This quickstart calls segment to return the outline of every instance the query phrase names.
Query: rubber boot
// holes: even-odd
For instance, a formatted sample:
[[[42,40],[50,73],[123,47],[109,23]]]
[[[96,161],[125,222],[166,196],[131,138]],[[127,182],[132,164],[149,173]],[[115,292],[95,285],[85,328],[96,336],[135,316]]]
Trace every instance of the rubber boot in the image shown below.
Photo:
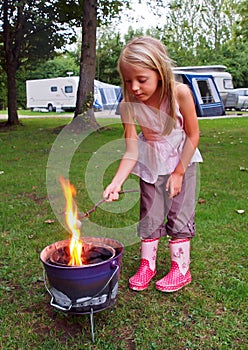
[[[142,240],[141,245],[141,257],[140,266],[136,274],[129,279],[129,287],[134,290],[136,291],[140,291],[145,290],[148,286],[151,280],[156,274],[156,261],[157,251],[159,239],[155,238],[157,239],[152,239]]]
[[[172,292],[176,291],[180,289],[191,282],[191,276],[189,268],[190,260],[190,239],[186,238],[186,239],[177,240],[173,241],[172,239],[169,243],[170,245],[171,269],[169,273],[163,278],[156,282],[156,287],[159,291],[166,292]]]

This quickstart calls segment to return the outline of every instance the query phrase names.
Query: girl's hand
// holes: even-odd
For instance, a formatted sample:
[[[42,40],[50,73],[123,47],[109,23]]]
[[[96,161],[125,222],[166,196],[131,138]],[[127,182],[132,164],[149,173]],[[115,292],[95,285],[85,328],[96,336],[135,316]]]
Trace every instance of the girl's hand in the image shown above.
[[[112,183],[109,185],[108,185],[103,193],[103,198],[105,198],[107,203],[108,202],[115,201],[119,199],[119,192],[121,191],[121,187]]]
[[[167,181],[166,186],[166,191],[169,191],[169,197],[170,199],[174,197],[180,193],[181,191],[182,185],[183,175],[178,173],[172,173]]]

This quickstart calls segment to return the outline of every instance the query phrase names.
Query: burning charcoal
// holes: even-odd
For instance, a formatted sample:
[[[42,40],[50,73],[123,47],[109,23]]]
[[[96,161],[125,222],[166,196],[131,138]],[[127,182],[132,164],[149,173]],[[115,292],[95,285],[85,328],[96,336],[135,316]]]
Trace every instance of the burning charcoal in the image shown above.
[[[50,258],[50,262],[54,264],[64,265],[68,265],[70,260],[69,249],[68,245],[67,247],[63,247],[55,250]]]
[[[99,246],[95,246],[91,244],[84,244],[82,251],[82,253],[81,258],[84,265],[87,265],[100,263],[109,259],[113,256],[112,252],[108,249],[104,247]],[[69,246],[65,246],[60,248],[59,248],[54,251],[49,260],[51,264],[59,265],[70,266],[70,253]]]
[[[91,255],[93,258],[93,256],[97,257],[97,256],[105,260],[111,257],[112,255],[110,251],[105,248],[101,247],[93,247],[91,251]]]
[[[87,263],[89,264],[93,264],[108,260],[109,259],[112,257],[112,253],[107,249],[103,247],[99,247],[95,246],[89,250],[89,254],[87,257]]]

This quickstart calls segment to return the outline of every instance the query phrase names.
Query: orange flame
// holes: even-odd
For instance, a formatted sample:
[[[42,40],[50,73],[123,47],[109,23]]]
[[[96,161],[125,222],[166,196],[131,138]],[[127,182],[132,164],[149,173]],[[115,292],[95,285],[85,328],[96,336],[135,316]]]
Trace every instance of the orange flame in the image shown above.
[[[82,252],[82,242],[80,239],[80,230],[78,227],[78,211],[76,203],[73,200],[76,194],[76,190],[73,185],[72,186],[69,181],[60,176],[60,180],[66,201],[65,216],[67,226],[69,229],[71,234],[70,245],[69,247],[70,251],[70,261],[68,265],[73,266],[83,265],[81,256]]]

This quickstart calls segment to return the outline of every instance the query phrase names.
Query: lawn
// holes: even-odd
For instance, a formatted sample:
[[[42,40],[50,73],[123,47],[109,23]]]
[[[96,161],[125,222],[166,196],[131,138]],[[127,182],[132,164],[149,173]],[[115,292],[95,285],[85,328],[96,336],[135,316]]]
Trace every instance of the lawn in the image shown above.
[[[200,189],[196,211],[197,235],[192,241],[191,265],[192,283],[185,288],[175,293],[164,294],[155,290],[155,279],[146,291],[137,293],[128,289],[128,280],[137,269],[139,258],[139,245],[134,232],[138,216],[137,194],[127,194],[118,202],[101,205],[91,216],[90,220],[98,230],[114,231],[125,244],[125,251],[122,262],[117,302],[114,306],[94,315],[95,329],[95,344],[92,343],[89,315],[70,315],[56,310],[49,305],[50,299],[43,282],[43,267],[39,257],[41,250],[53,242],[67,238],[69,234],[61,224],[60,217],[53,209],[48,199],[48,192],[54,189],[50,186],[61,170],[64,176],[68,173],[77,190],[77,202],[81,212],[92,207],[102,196],[102,188],[111,180],[123,150],[123,130],[117,119],[98,119],[104,128],[89,135],[80,135],[76,128],[72,136],[65,133],[66,143],[60,140],[62,127],[72,119],[58,118],[23,119],[23,125],[7,131],[0,127],[0,232],[1,236],[0,255],[0,348],[4,350],[55,349],[76,350],[80,349],[99,350],[174,350],[231,349],[244,350],[248,348],[247,335],[247,263],[248,247],[247,243],[248,133],[248,118],[207,119],[199,121],[201,133],[200,148],[205,162],[200,167]],[[169,253],[167,238],[160,240],[157,265],[158,280],[169,270]],[[138,188],[137,178],[131,176],[128,188]],[[89,219],[85,221],[85,234],[92,226],[87,227]],[[74,157],[66,157],[71,152]]]

